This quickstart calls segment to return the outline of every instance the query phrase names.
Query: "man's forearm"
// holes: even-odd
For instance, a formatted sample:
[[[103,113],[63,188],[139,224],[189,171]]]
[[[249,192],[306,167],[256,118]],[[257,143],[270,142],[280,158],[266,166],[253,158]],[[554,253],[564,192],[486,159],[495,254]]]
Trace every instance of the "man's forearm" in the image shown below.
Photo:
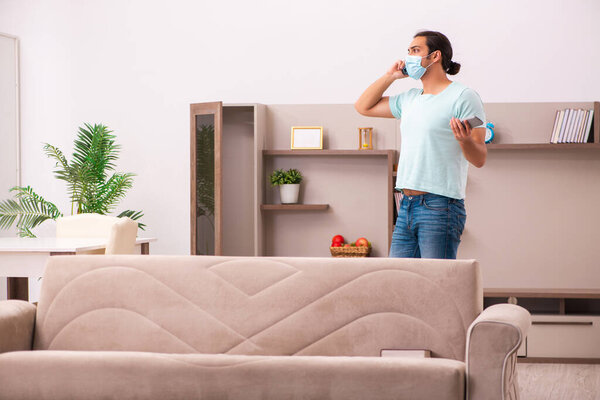
[[[358,110],[367,110],[377,104],[382,97],[383,94],[388,88],[396,79],[390,74],[386,73],[376,81],[368,87],[365,91],[355,103],[355,108]]]
[[[463,154],[468,161],[478,168],[481,168],[485,163],[486,158],[487,154],[487,148],[485,143],[481,143],[477,142],[471,139],[458,142],[461,146]]]

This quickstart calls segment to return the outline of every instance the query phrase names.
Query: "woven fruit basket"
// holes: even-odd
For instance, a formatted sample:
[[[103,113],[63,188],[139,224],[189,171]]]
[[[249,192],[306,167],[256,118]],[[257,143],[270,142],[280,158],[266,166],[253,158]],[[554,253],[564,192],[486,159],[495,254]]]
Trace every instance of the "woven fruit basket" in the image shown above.
[[[368,257],[371,251],[371,246],[361,246],[339,247],[335,247],[331,246],[330,249],[331,255],[334,257]]]

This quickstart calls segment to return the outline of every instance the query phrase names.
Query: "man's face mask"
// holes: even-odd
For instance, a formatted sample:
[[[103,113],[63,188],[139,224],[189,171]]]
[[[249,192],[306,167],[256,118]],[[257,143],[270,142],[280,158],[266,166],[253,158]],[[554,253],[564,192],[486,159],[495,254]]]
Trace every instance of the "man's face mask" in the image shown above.
[[[405,59],[405,66],[406,74],[415,80],[419,80],[423,76],[426,71],[433,63],[431,63],[426,67],[421,66],[421,61],[424,57],[411,55],[407,55]],[[432,52],[425,57],[429,57],[434,52]]]

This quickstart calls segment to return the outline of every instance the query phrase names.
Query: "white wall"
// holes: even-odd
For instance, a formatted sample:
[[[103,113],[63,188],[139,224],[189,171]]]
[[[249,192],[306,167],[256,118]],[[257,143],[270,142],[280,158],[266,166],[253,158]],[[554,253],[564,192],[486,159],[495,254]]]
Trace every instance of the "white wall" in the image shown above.
[[[462,64],[462,72],[454,78],[478,90],[484,102],[551,101],[591,101],[600,99],[598,30],[594,25],[600,16],[600,2],[593,0],[551,1],[442,1],[410,2],[392,1],[346,2],[318,0],[293,1],[115,1],[82,1],[0,0],[0,31],[18,36],[21,40],[22,126],[22,181],[67,210],[64,186],[51,175],[52,162],[42,154],[43,141],[60,146],[69,156],[77,127],[85,122],[106,124],[114,130],[123,149],[118,169],[138,173],[134,187],[121,206],[145,210],[148,234],[159,237],[151,252],[185,254],[189,252],[189,103],[206,101],[280,103],[353,103],[367,86],[383,74],[396,59],[403,58],[414,33],[424,28],[445,32],[453,44],[456,60]],[[418,85],[410,79],[394,83],[386,94],[393,94]],[[37,230],[42,235],[53,231],[52,223]]]

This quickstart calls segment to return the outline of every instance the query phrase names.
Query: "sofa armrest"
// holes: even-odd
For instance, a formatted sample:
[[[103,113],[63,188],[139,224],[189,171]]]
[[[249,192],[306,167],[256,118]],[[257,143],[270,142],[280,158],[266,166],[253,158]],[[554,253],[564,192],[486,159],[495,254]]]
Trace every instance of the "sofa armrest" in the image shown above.
[[[5,300],[0,302],[0,353],[32,349],[33,336],[36,311],[36,306],[28,302],[20,300]]]
[[[519,399],[516,365],[518,348],[525,339],[531,324],[531,314],[522,307],[511,304],[496,304],[485,309],[473,322],[470,326],[467,333],[466,352],[467,400]]]

